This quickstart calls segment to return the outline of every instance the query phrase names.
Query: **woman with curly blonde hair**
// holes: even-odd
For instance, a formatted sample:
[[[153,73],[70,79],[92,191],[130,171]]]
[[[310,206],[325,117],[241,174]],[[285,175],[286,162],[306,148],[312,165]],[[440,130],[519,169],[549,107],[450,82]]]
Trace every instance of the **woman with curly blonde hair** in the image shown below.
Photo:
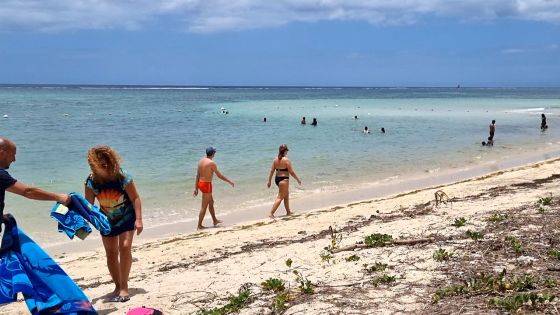
[[[141,201],[131,176],[120,165],[120,157],[117,151],[108,146],[95,146],[88,151],[87,158],[91,171],[85,182],[85,198],[92,204],[97,200],[101,209],[107,216],[111,225],[111,232],[107,235],[101,235],[107,258],[107,265],[115,287],[111,301],[116,302],[124,302],[129,301],[128,280],[132,262],[131,246],[135,229],[140,234],[143,229]]]

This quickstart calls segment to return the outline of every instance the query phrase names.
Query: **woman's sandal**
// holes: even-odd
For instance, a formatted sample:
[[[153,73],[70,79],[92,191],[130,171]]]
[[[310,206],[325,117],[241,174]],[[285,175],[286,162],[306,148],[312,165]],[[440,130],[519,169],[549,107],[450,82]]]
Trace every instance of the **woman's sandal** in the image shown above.
[[[130,297],[128,296],[120,296],[118,295],[113,297],[108,301],[113,302],[126,302],[130,300]]]

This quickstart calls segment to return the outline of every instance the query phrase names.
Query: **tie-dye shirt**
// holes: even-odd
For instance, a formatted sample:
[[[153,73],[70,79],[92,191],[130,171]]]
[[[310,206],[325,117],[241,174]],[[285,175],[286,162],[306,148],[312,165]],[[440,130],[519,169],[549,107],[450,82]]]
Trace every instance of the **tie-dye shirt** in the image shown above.
[[[107,216],[111,225],[112,232],[109,236],[117,235],[125,231],[134,230],[135,214],[133,205],[128,195],[125,190],[126,186],[132,181],[132,176],[125,170],[121,168],[121,172],[124,177],[122,181],[115,181],[103,183],[96,183],[91,173],[86,180],[85,185],[92,190],[99,203],[100,208]]]

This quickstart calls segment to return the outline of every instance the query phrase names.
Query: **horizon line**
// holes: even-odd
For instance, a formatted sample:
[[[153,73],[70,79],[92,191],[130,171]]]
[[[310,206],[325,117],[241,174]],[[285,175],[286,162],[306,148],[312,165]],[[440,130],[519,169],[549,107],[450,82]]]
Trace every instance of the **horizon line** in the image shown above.
[[[185,88],[270,88],[334,88],[338,89],[363,88],[373,88],[377,89],[392,88],[440,88],[461,89],[494,88],[498,89],[517,88],[530,88],[551,89],[560,88],[560,86],[489,86],[463,86],[459,84],[457,85],[440,86],[434,85],[393,85],[382,86],[352,85],[194,85],[172,84],[85,84],[73,83],[69,84],[59,83],[0,83],[0,87],[133,87],[131,88],[140,87]]]

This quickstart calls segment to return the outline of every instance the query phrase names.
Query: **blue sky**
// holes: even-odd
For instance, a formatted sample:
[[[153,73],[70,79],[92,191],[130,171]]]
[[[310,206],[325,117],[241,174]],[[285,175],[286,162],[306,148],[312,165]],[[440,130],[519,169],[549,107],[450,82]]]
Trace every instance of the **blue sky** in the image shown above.
[[[328,86],[496,86],[560,86],[560,0],[466,0],[462,1],[444,0],[361,1],[315,0],[240,1],[208,0],[114,1],[104,0],[0,0],[0,83],[87,84],[233,85]]]

